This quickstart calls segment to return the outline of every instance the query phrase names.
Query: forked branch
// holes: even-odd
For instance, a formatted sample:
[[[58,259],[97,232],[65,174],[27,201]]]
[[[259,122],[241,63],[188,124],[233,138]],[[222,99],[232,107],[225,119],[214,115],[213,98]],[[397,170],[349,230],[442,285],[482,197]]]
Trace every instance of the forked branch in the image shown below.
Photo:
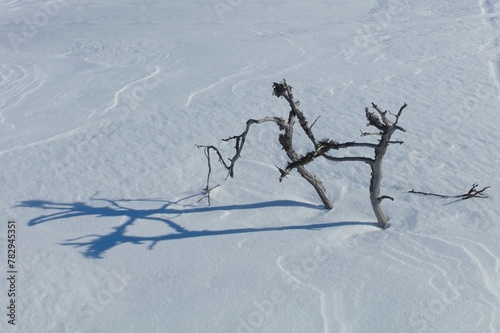
[[[304,115],[298,108],[300,103],[294,100],[291,87],[283,79],[282,83],[273,83],[273,95],[279,98],[281,97],[285,98],[290,106],[289,116],[287,121],[280,117],[267,117],[257,120],[253,119],[247,120],[245,131],[241,134],[224,139],[223,141],[235,140],[235,152],[233,156],[226,161],[216,146],[205,146],[199,145],[198,148],[204,148],[209,151],[214,150],[217,154],[221,163],[228,170],[228,177],[234,177],[234,167],[236,162],[240,157],[251,125],[266,122],[275,122],[282,132],[279,136],[279,141],[282,147],[294,168],[296,168],[300,175],[314,187],[327,209],[333,209],[333,204],[329,198],[323,185],[315,176],[305,169],[305,165],[310,162],[313,158],[306,162],[306,157],[299,157],[293,145],[293,127],[297,117],[302,128],[315,147],[317,147],[316,140],[308,123]],[[280,181],[288,174],[290,170],[282,169],[278,168],[281,174]],[[206,153],[208,160],[210,155]]]
[[[241,156],[241,152],[243,148],[246,141],[246,138],[249,132],[251,125],[256,124],[260,124],[266,122],[275,122],[281,130],[287,128],[288,126],[284,119],[279,117],[267,117],[259,119],[249,119],[246,123],[246,127],[243,133],[239,135],[233,136],[222,140],[226,142],[233,140],[235,141],[235,147],[234,145],[235,152],[232,158],[228,158],[229,163],[226,162],[218,148],[212,145],[207,146],[203,145],[197,145],[198,148],[204,148],[206,151],[213,150],[217,153],[219,161],[225,168],[228,172],[228,177],[234,178],[234,167],[236,162]],[[204,154],[209,158],[208,152]]]
[[[300,103],[294,99],[291,86],[284,80],[280,82],[273,82],[273,95],[279,98],[283,98],[288,102],[290,109],[287,121],[280,117],[267,117],[260,119],[251,119],[247,121],[245,130],[242,134],[230,137],[223,141],[235,141],[234,147],[235,151],[234,155],[226,161],[218,149],[214,146],[197,146],[204,149],[209,165],[209,172],[206,189],[208,192],[211,171],[210,162],[210,150],[215,150],[219,160],[228,172],[228,176],[233,177],[235,163],[240,157],[251,125],[266,122],[273,122],[277,124],[281,132],[278,139],[289,160],[285,168],[277,167],[280,173],[280,182],[294,169],[313,186],[323,202],[326,208],[331,209],[333,205],[321,181],[304,168],[318,157],[323,157],[328,160],[337,162],[354,161],[367,163],[371,166],[370,198],[379,226],[383,227],[387,226],[387,219],[380,206],[381,200],[386,199],[394,200],[390,196],[380,196],[380,187],[382,176],[382,161],[388,146],[392,144],[402,144],[402,141],[391,141],[392,134],[397,130],[406,131],[397,124],[401,115],[406,106],[406,102],[396,115],[381,109],[373,103],[374,112],[370,112],[366,107],[365,114],[369,125],[379,130],[375,133],[362,133],[362,136],[369,135],[375,135],[380,136],[378,143],[356,142],[350,142],[340,143],[330,139],[317,140],[312,131],[317,119],[310,126],[304,114],[299,108]],[[313,149],[303,155],[299,155],[295,149],[293,143],[294,125],[297,118],[302,129],[313,145]],[[345,156],[338,157],[329,155],[330,152],[353,147],[359,147],[370,148],[374,150],[374,158],[358,156],[353,157]],[[389,119],[390,114],[394,119]]]
[[[321,157],[334,162],[362,162],[370,165],[371,173],[369,192],[371,204],[379,226],[385,228],[388,222],[387,218],[381,207],[381,202],[385,199],[394,200],[394,198],[380,193],[382,178],[382,163],[389,144],[403,144],[403,141],[392,140],[392,135],[397,131],[405,132],[405,129],[398,124],[401,116],[408,104],[403,104],[396,113],[384,110],[374,103],[371,104],[372,112],[368,107],[364,109],[367,122],[367,126],[374,127],[369,131],[365,132],[361,131],[361,136],[376,136],[378,140],[376,143],[351,141],[342,143],[329,139],[317,140],[312,130],[319,117],[310,126],[303,112],[299,109],[300,103],[294,99],[291,85],[290,87],[285,80],[273,83],[273,95],[279,98],[284,98],[290,107],[287,120],[280,117],[266,117],[259,119],[248,119],[245,129],[241,134],[222,139],[226,142],[234,141],[234,155],[226,160],[217,147],[213,146],[198,145],[198,148],[203,148],[208,162],[208,173],[204,192],[210,206],[210,184],[212,171],[210,151],[214,151],[217,155],[219,161],[228,172],[226,178],[234,176],[234,168],[237,161],[241,156],[251,125],[267,122],[274,122],[279,127],[280,133],[278,139],[288,158],[288,162],[284,168],[277,167],[280,173],[280,182],[290,174],[294,169],[313,186],[327,209],[333,209],[333,204],[320,180],[305,168],[316,159]],[[490,186],[479,189],[476,182],[465,194],[451,196],[419,191],[412,189],[409,193],[435,196],[443,198],[456,198],[464,200],[472,198],[487,198],[485,192]],[[294,127],[296,120],[314,147],[304,155],[299,155],[294,147],[293,139]],[[358,156],[333,156],[334,152],[344,148],[371,148],[374,152],[372,157]]]

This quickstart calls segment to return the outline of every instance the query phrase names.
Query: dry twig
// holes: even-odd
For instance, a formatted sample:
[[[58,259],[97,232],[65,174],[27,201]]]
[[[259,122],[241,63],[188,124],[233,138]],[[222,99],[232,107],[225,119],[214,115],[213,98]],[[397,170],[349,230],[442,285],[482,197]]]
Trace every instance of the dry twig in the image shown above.
[[[489,198],[483,192],[492,186],[487,186],[477,191],[478,183],[474,183],[467,193],[462,194],[458,195],[447,195],[437,194],[429,192],[416,191],[412,188],[408,193],[419,194],[429,196],[434,196],[446,199],[454,198],[458,198],[464,200],[472,198]]]
[[[204,199],[207,198],[208,202],[209,207],[211,204],[210,192],[216,188],[220,186],[221,185],[218,185],[214,186],[216,187],[210,188],[210,179],[212,172],[210,154],[210,149],[212,149],[212,147],[208,146],[199,146],[197,145],[198,148],[204,148],[204,152],[206,157],[207,157],[208,167],[206,186],[203,190],[204,192],[204,196],[197,201],[199,202]],[[221,158],[220,154],[216,148],[215,149],[219,156],[219,160]]]

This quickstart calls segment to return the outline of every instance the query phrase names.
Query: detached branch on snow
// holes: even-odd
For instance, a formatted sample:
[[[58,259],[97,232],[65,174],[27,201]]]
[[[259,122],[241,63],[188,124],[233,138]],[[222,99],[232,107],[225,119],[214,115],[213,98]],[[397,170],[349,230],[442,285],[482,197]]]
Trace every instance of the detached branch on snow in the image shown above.
[[[483,192],[492,186],[487,186],[477,191],[478,183],[474,183],[467,193],[466,193],[459,195],[444,195],[427,192],[416,191],[413,189],[407,192],[409,193],[426,195],[427,196],[434,196],[446,199],[453,198],[458,198],[464,200],[472,198],[489,198]]]

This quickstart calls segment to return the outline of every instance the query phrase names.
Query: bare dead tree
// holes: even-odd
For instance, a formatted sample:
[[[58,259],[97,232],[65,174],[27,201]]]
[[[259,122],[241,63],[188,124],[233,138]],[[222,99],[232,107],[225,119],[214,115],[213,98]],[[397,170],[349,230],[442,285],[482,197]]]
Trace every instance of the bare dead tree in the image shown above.
[[[456,198],[464,200],[472,198],[489,198],[483,192],[492,186],[487,186],[477,191],[478,183],[474,183],[470,189],[469,188],[468,192],[460,195],[445,195],[428,192],[415,191],[414,189],[413,189],[407,192],[409,193],[418,194],[429,196],[434,196],[446,199],[452,198]]]
[[[284,79],[281,83],[273,83],[273,95],[279,98],[283,98],[288,102],[290,109],[287,121],[280,117],[267,117],[259,119],[249,119],[246,124],[246,128],[242,134],[230,137],[222,141],[235,141],[235,155],[226,161],[217,147],[211,146],[198,145],[199,148],[204,148],[209,164],[209,174],[206,189],[210,188],[209,184],[211,171],[209,150],[215,151],[221,164],[228,170],[228,177],[233,177],[235,163],[240,157],[251,125],[267,122],[273,122],[277,124],[281,132],[278,139],[289,160],[284,168],[277,167],[280,172],[280,182],[294,169],[313,186],[327,209],[332,209],[333,205],[321,181],[304,167],[318,158],[322,157],[335,162],[355,161],[367,163],[371,166],[370,199],[379,226],[383,228],[387,227],[387,218],[379,204],[385,199],[395,200],[391,197],[379,195],[382,178],[382,162],[389,144],[402,144],[402,141],[391,141],[391,137],[396,130],[405,131],[398,123],[400,116],[408,104],[404,104],[396,115],[392,115],[389,111],[383,111],[373,102],[372,106],[378,114],[371,112],[366,107],[365,112],[369,125],[374,127],[379,131],[372,133],[366,133],[362,132],[362,136],[375,135],[380,136],[378,143],[354,142],[339,143],[330,139],[317,140],[312,130],[312,126],[316,123],[317,119],[310,126],[303,112],[299,108],[300,103],[294,99],[291,88]],[[293,145],[294,124],[298,120],[301,128],[313,145],[313,149],[300,157]],[[350,147],[362,147],[374,149],[374,157],[337,157],[329,155],[329,151],[334,151]],[[392,121],[388,118],[388,113],[394,117]]]
[[[372,107],[378,112],[381,118],[382,123],[375,113],[371,113],[368,108],[365,108],[365,112],[368,120],[368,125],[376,127],[380,131],[379,134],[381,137],[375,150],[375,157],[369,164],[371,168],[370,195],[370,201],[380,227],[385,228],[387,224],[387,218],[380,205],[383,199],[395,200],[391,197],[386,195],[382,196],[380,194],[380,189],[382,178],[382,162],[388,147],[390,144],[395,143],[402,144],[402,141],[391,141],[391,138],[395,131],[399,130],[405,132],[403,128],[398,125],[398,122],[403,110],[408,106],[405,102],[399,111],[395,116],[395,120],[391,121],[387,116],[388,111],[382,111],[376,104],[372,103]]]
[[[220,162],[228,171],[228,177],[234,177],[234,169],[236,161],[240,158],[247,136],[252,125],[267,122],[272,122],[276,123],[282,133],[279,136],[279,141],[291,163],[297,163],[301,158],[294,147],[293,142],[294,126],[297,118],[301,127],[313,144],[316,146],[316,140],[308,123],[306,118],[302,112],[298,107],[300,103],[294,100],[291,87],[283,79],[282,83],[273,83],[273,95],[279,98],[282,97],[286,99],[291,109],[290,110],[287,121],[280,117],[275,116],[258,119],[249,119],[246,123],[246,127],[243,133],[223,140],[227,142],[233,140],[235,141],[235,153],[233,157],[228,159],[229,163],[226,162],[218,148],[213,146],[196,145],[200,148],[204,148],[207,151],[214,150],[218,156]],[[333,209],[333,203],[328,196],[325,188],[319,179],[305,168],[306,163],[300,164],[295,167],[300,175],[309,183],[313,186],[326,208]],[[281,168],[282,174],[279,181],[282,181],[285,176]]]
[[[384,229],[389,221],[381,206],[383,199],[395,200],[387,195],[381,195],[381,185],[383,176],[382,169],[382,164],[389,145],[394,144],[403,144],[403,142],[391,140],[393,135],[397,130],[405,133],[405,129],[398,124],[401,116],[408,104],[404,103],[396,114],[383,110],[372,102],[373,111],[365,107],[365,115],[368,122],[367,125],[376,129],[371,132],[361,132],[361,137],[374,136],[380,137],[376,143],[355,141],[340,143],[330,139],[317,140],[312,130],[319,117],[310,126],[304,114],[299,108],[300,103],[294,99],[291,88],[284,79],[281,83],[273,83],[273,95],[279,98],[283,98],[288,102],[290,109],[287,120],[281,117],[275,116],[247,120],[245,130],[239,135],[232,136],[222,140],[226,142],[234,141],[234,155],[226,160],[216,146],[197,145],[198,148],[203,148],[208,162],[208,172],[205,190],[205,195],[202,199],[207,198],[210,206],[210,191],[217,187],[210,188],[210,180],[212,171],[210,151],[214,151],[217,155],[219,161],[228,172],[226,179],[234,176],[235,165],[240,156],[252,125],[268,122],[274,122],[278,127],[280,131],[278,139],[289,160],[284,168],[277,167],[280,173],[280,182],[289,175],[292,170],[296,169],[301,176],[312,185],[327,209],[333,209],[333,204],[320,180],[306,169],[307,165],[320,157],[335,162],[364,162],[370,166],[371,172],[369,191],[370,201],[379,226]],[[299,155],[293,144],[294,125],[298,121],[301,128],[313,145],[313,149],[304,155]],[[463,200],[473,198],[488,198],[484,193],[490,186],[478,190],[478,184],[474,183],[468,192],[460,195],[449,196],[433,193],[416,191],[412,189],[409,193],[435,196],[443,198],[458,198]],[[357,156],[332,156],[331,153],[346,148],[359,148],[372,148],[374,152],[373,157]]]
[[[370,133],[366,132],[362,132],[362,136],[376,135],[381,137],[377,144],[371,143],[358,143],[354,142],[338,143],[332,140],[326,139],[320,141],[316,146],[315,150],[308,153],[296,161],[289,163],[284,170],[280,170],[283,176],[299,165],[304,165],[310,163],[317,157],[321,156],[331,161],[339,162],[356,161],[367,163],[371,169],[371,177],[369,191],[371,204],[377,219],[378,225],[384,229],[387,225],[388,221],[386,215],[379,204],[385,199],[395,200],[392,197],[380,194],[380,190],[382,178],[382,163],[389,144],[402,144],[402,141],[391,141],[391,138],[395,131],[399,130],[405,132],[405,129],[398,125],[399,118],[407,105],[405,102],[392,121],[388,117],[389,111],[382,111],[376,104],[372,103],[372,107],[377,111],[378,115],[365,108],[365,114],[368,121],[367,125],[375,127],[378,131]],[[350,147],[366,147],[374,149],[374,158],[353,156],[355,157],[336,157],[326,154],[332,150],[336,150]]]

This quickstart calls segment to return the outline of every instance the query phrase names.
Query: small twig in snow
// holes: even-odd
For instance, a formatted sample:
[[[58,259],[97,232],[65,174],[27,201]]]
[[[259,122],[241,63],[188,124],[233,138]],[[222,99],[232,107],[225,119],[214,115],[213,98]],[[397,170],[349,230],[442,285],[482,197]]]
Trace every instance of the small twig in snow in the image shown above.
[[[419,194],[430,196],[434,196],[446,199],[453,198],[460,198],[464,200],[472,198],[488,198],[488,196],[484,195],[484,191],[492,186],[487,186],[480,190],[477,190],[478,184],[479,183],[474,183],[467,193],[459,195],[451,195],[453,196],[432,193],[430,192],[426,192],[416,191],[412,188],[408,193]]]
[[[221,185],[218,185],[214,186],[216,187],[210,188],[210,178],[212,173],[211,164],[210,153],[210,149],[212,149],[216,150],[217,154],[219,155],[219,159],[221,159],[220,153],[215,149],[209,146],[201,146],[197,145],[199,149],[200,148],[204,148],[204,152],[206,157],[207,157],[208,167],[208,172],[207,177],[206,186],[203,190],[205,195],[197,201],[199,202],[205,198],[207,198],[208,202],[208,205],[211,206],[211,203],[210,192],[216,188],[220,186]]]

